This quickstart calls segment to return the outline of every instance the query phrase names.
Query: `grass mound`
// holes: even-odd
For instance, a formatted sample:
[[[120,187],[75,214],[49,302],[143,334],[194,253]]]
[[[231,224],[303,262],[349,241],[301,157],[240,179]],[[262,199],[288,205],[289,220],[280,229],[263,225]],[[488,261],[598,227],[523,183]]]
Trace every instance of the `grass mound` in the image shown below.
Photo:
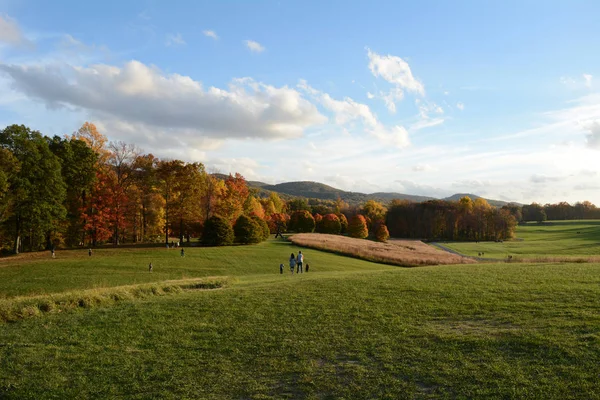
[[[430,265],[475,263],[472,259],[449,253],[435,248],[417,240],[393,240],[383,243],[335,235],[312,233],[303,233],[290,236],[289,240],[296,245],[327,251],[375,262],[407,267]]]
[[[156,283],[121,286],[106,288],[93,289],[56,294],[13,298],[0,300],[0,322],[13,322],[47,313],[57,313],[80,308],[90,308],[102,306],[109,306],[122,301],[147,298],[151,296],[160,296],[179,293],[184,290],[199,289],[214,289],[226,286],[231,279],[225,277],[214,278],[192,279],[160,282]]]

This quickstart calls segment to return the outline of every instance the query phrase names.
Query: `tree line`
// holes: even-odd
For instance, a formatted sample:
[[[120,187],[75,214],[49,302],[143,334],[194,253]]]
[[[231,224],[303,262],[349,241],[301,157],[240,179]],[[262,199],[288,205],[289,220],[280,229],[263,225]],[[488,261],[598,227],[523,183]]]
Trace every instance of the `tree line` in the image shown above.
[[[342,200],[327,200],[296,198],[285,201],[275,192],[264,194],[248,187],[246,180],[240,174],[230,175],[221,180],[220,174],[209,174],[201,163],[158,158],[151,154],[145,154],[134,145],[118,141],[110,142],[90,123],[86,123],[72,135],[48,137],[23,125],[11,125],[0,131],[0,246],[15,253],[64,246],[157,242],[167,243],[175,237],[182,243],[199,237],[207,244],[253,243],[265,239],[269,233],[286,231],[343,234],[359,238],[371,237],[384,242],[389,236],[424,239],[465,240],[502,240],[512,237],[516,223],[549,219],[575,219],[600,218],[600,211],[590,202],[577,203],[573,206],[563,202],[558,204],[492,207],[483,199],[462,198],[457,202],[434,200],[419,203],[395,200],[386,206],[374,200],[352,207]]]
[[[183,242],[200,236],[207,221],[214,216],[219,216],[231,226],[243,215],[251,216],[262,232],[258,237],[263,239],[265,226],[255,220],[266,221],[266,216],[277,215],[284,211],[285,203],[274,193],[268,198],[258,199],[248,187],[244,178],[238,174],[222,180],[206,172],[202,163],[187,163],[180,160],[160,159],[151,154],[144,154],[134,145],[121,142],[110,142],[90,123],[86,123],[72,135],[48,137],[23,125],[11,125],[0,131],[0,212],[1,244],[3,249],[9,249],[16,253],[25,250],[31,251],[59,246],[95,245],[107,243],[114,244],[163,241],[167,243],[174,237]]]

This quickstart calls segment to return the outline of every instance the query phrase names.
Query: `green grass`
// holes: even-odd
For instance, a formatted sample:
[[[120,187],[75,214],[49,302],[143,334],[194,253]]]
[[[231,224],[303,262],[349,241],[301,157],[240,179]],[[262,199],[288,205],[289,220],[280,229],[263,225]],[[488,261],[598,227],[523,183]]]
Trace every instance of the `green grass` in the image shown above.
[[[0,399],[91,398],[329,399],[466,398],[600,398],[600,263],[531,264],[486,264],[427,267],[405,269],[386,266],[306,249],[312,272],[301,275],[279,275],[277,265],[298,249],[288,244],[272,241],[256,246],[209,249],[190,249],[189,261],[155,250],[123,251],[124,262],[104,273],[123,274],[123,278],[104,278],[107,285],[119,285],[141,280],[136,271],[148,264],[144,257],[156,258],[154,280],[161,264],[171,278],[224,275],[235,278],[227,288],[209,291],[184,291],[177,294],[136,299],[107,306],[50,314],[0,326]],[[36,269],[48,276],[61,265],[63,277],[72,265],[87,261],[74,256],[71,263],[66,259],[36,261],[3,268],[19,270],[26,281]],[[63,283],[59,291],[98,285],[101,273]],[[53,291],[53,284],[22,285],[17,273],[12,279],[13,291]],[[117,263],[120,252],[106,253],[106,264]]]
[[[484,252],[484,258],[504,259],[509,255],[522,258],[567,257],[579,257],[600,256],[600,221],[592,220],[583,220],[581,221],[551,221],[540,224],[532,223],[518,226],[516,232],[516,239],[505,241],[501,243],[491,242],[458,242],[444,243],[443,245],[464,255],[477,257],[479,252]]]
[[[13,262],[9,259],[0,261],[0,299],[22,295],[37,295],[76,290],[156,282],[166,280],[183,279],[213,276],[244,276],[251,279],[264,274],[271,275],[279,272],[279,263],[287,266],[290,253],[296,253],[300,249],[284,241],[271,241],[251,246],[215,247],[205,248],[195,247],[185,248],[185,257],[180,256],[179,250],[162,248],[96,249],[92,257],[88,256],[87,249],[56,251],[56,259],[51,259],[48,252],[40,253],[32,259],[28,258]],[[390,268],[379,264],[365,262],[350,258],[341,258],[333,254],[304,249],[306,260],[314,271],[375,270]],[[151,261],[153,265],[153,273],[148,273],[148,265]]]

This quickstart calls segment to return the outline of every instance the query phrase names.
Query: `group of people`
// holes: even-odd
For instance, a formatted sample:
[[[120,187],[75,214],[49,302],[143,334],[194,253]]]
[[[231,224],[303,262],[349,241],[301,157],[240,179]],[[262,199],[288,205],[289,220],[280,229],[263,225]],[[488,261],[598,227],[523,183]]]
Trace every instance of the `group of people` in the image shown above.
[[[297,273],[303,273],[304,260],[304,256],[300,250],[297,256],[294,255],[294,253],[291,253],[289,260],[290,271],[293,275],[295,268]],[[280,274],[283,274],[284,264],[280,264]],[[306,264],[305,269],[304,267],[305,272],[309,272],[309,264]]]

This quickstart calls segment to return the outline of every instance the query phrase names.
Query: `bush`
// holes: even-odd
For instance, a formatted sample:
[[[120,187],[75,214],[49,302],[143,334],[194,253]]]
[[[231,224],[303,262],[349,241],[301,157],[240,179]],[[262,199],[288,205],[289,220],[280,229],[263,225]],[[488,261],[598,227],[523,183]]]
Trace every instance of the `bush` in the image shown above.
[[[270,234],[270,230],[269,226],[265,220],[255,215],[251,217],[260,227],[262,229],[262,233],[261,240],[266,240],[269,238]]]
[[[331,213],[324,216],[319,226],[319,232],[327,234],[336,234],[336,235],[341,233],[341,224],[340,220],[337,215]]]
[[[290,223],[291,229],[299,233],[309,233],[314,231],[315,227],[315,220],[313,216],[309,212],[305,210],[293,212]]]
[[[350,219],[348,229],[348,236],[356,238],[366,238],[368,235],[368,230],[366,221],[363,215],[357,214]]]
[[[234,239],[234,234],[233,229],[229,223],[225,218],[215,215],[207,220],[204,227],[202,238],[202,243],[207,245],[216,246],[229,245],[233,243]]]
[[[255,220],[250,217],[243,215],[241,215],[237,220],[234,226],[234,230],[235,238],[236,242],[243,243],[243,244],[258,243],[262,240],[263,232],[261,227]]]
[[[375,235],[376,241],[381,242],[386,242],[389,238],[389,232],[386,225],[382,223],[380,224],[379,224],[376,230]]]
[[[341,213],[336,213],[336,215],[339,218],[341,226],[341,232],[339,233],[343,234],[347,233],[348,229],[348,221],[345,215]]]

